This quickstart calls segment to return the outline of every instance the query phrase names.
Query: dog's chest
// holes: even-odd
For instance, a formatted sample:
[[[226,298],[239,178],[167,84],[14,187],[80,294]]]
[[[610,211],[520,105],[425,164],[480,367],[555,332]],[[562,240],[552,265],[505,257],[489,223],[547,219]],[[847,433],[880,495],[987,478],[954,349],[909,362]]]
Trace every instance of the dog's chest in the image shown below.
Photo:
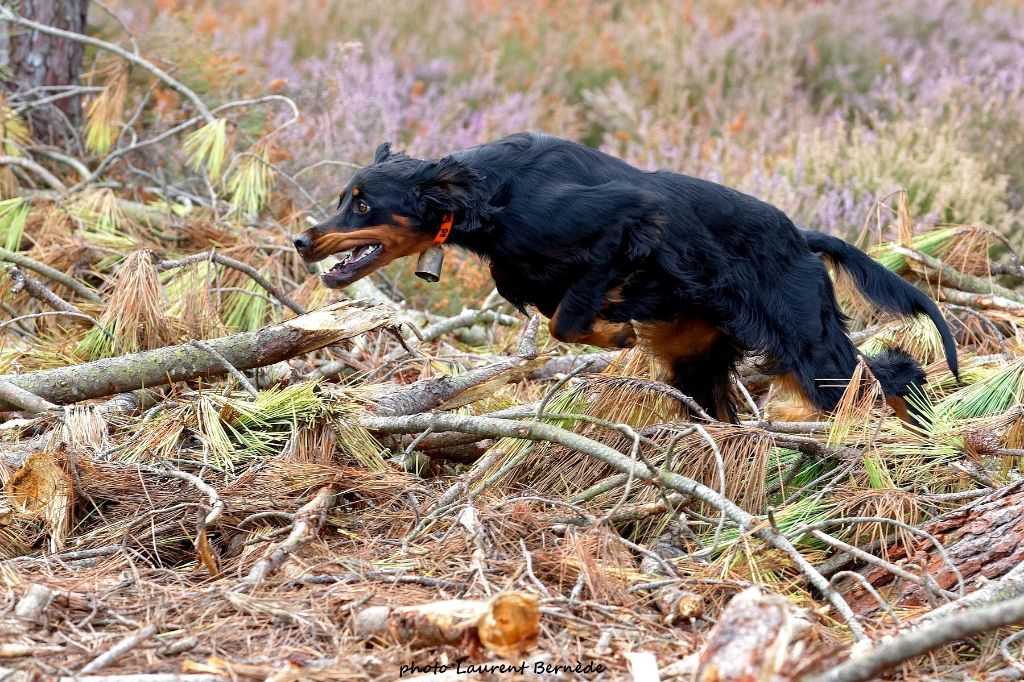
[[[554,312],[569,286],[579,275],[569,268],[542,261],[526,261],[516,264],[492,261],[489,267],[497,289],[500,295],[521,309],[529,305],[535,306],[543,314],[550,317]]]

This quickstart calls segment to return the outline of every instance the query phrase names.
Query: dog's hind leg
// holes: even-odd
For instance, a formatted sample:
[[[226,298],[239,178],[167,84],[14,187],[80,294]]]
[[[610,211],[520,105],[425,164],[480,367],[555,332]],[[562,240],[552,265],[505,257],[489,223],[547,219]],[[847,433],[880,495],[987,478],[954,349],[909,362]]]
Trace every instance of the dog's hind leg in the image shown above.
[[[823,271],[820,304],[820,328],[794,326],[793,333],[786,339],[794,345],[789,354],[792,359],[786,381],[789,386],[796,389],[816,408],[826,413],[833,412],[846,390],[861,355],[848,336],[845,320],[835,299],[831,282]],[[871,372],[880,384],[887,403],[903,421],[917,424],[921,416],[906,399],[913,394],[917,401],[924,398],[925,373],[915,359],[900,348],[890,348],[877,355],[864,357]],[[801,330],[805,338],[797,338]]]
[[[662,366],[668,383],[692,399],[709,415],[721,421],[737,422],[736,402],[733,383],[736,365],[742,356],[742,351],[714,326],[701,319],[678,318],[672,322],[637,324],[637,332],[640,344],[657,359]]]
[[[706,412],[719,421],[736,423],[738,421],[734,383],[736,356],[719,348],[707,355],[695,358],[681,358],[676,360],[669,370],[667,381],[675,388],[692,398]]]

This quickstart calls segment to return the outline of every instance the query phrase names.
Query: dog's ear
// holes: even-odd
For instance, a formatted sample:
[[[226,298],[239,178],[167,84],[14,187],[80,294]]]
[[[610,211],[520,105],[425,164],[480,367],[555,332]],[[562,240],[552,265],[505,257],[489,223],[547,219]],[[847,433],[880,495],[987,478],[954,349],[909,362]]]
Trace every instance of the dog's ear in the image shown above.
[[[450,156],[446,156],[440,160],[426,163],[417,175],[415,191],[425,209],[457,212],[462,218],[458,225],[459,229],[468,231],[481,227],[481,220],[490,217],[497,209],[489,204],[482,176],[474,169]]]
[[[391,149],[391,142],[384,142],[378,146],[374,154],[373,163],[376,164],[382,163],[388,160],[393,155]]]

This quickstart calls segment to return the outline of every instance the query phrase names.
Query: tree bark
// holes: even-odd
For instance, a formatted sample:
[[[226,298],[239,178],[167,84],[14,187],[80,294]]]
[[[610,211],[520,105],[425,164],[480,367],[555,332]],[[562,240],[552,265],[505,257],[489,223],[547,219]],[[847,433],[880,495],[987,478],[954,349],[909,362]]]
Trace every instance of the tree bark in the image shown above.
[[[962,575],[966,593],[973,592],[983,583],[981,579],[994,580],[1001,578],[1024,560],[1024,483],[1014,483],[933,520],[921,527],[942,543],[949,558]],[[915,564],[928,572],[941,589],[957,591],[957,580],[953,571],[944,561],[930,541],[922,537],[915,537],[911,544],[912,552],[908,558],[902,542],[888,548],[889,561],[898,564]],[[870,567],[860,572],[895,608],[927,607],[929,603],[926,591],[921,586],[904,581],[897,583],[891,573],[880,567]],[[856,613],[869,613],[879,608],[877,601],[857,584],[852,582],[847,597]],[[907,568],[916,574],[921,572],[916,568]]]
[[[36,87],[78,85],[80,80],[84,50],[82,43],[28,29],[16,29],[6,40],[7,45],[0,44],[0,53],[6,47],[7,58],[13,74],[15,86],[20,89],[28,89]],[[85,33],[89,0],[20,0],[16,10],[21,16],[34,21],[77,33]],[[79,122],[82,111],[80,96],[60,99],[53,104],[69,117],[72,122]],[[13,27],[5,26],[5,32]]]

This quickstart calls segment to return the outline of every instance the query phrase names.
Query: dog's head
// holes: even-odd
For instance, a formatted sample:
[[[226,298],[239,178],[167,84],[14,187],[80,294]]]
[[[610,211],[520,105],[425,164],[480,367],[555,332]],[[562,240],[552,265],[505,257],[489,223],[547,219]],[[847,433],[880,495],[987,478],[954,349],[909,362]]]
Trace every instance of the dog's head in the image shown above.
[[[341,261],[320,276],[324,285],[331,288],[344,287],[382,267],[395,259],[421,252],[433,244],[445,213],[453,214],[456,233],[479,228],[483,217],[487,215],[482,179],[476,171],[450,156],[434,161],[423,161],[392,151],[389,143],[379,146],[372,164],[358,171],[340,194],[336,214],[293,238],[297,251],[306,262],[316,262],[335,254]]]

